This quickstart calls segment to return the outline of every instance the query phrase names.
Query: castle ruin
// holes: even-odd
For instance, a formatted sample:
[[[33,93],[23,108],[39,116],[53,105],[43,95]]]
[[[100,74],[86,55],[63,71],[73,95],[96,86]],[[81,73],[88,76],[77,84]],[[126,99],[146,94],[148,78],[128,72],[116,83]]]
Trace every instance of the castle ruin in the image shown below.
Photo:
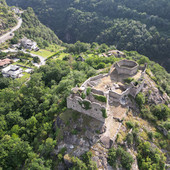
[[[135,61],[127,60],[122,60],[113,64],[108,74],[101,74],[90,78],[83,83],[80,87],[76,87],[72,89],[72,93],[67,99],[67,108],[69,108],[85,114],[94,118],[100,121],[105,122],[107,117],[113,116],[112,106],[116,103],[118,103],[123,106],[127,106],[127,99],[129,94],[135,98],[137,94],[141,91],[144,85],[145,79],[144,81],[144,76],[146,68],[146,64],[142,67],[138,65]]]

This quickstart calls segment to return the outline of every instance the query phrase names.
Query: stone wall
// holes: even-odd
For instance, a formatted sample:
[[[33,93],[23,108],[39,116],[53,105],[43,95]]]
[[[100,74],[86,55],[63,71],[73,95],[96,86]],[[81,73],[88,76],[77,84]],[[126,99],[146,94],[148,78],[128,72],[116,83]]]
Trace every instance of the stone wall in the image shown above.
[[[133,61],[127,60],[122,60],[118,62],[115,64],[116,71],[117,69],[118,74],[126,74],[131,75],[135,74],[138,70],[138,66],[139,67],[137,63]],[[125,67],[126,66],[128,67]]]
[[[129,94],[130,90],[130,88],[127,89],[123,92],[121,94],[117,93],[114,91],[109,91],[109,97],[115,98],[120,101],[124,96]]]
[[[101,104],[94,102],[92,102],[86,99],[83,100],[82,98],[76,96],[76,97],[73,98],[69,97],[67,99],[67,108],[69,108],[85,114],[94,118],[100,121],[105,122],[105,118],[103,116],[102,109],[106,109],[106,107],[101,105]],[[82,107],[80,103],[84,102],[82,101],[88,101],[90,104],[90,109],[87,110]]]
[[[130,94],[135,98],[138,93],[143,89],[145,81],[143,79],[142,83],[141,83],[137,86],[132,85],[131,89],[130,90]]]
[[[104,92],[100,90],[98,90],[94,88],[93,89],[92,87],[91,92],[95,94],[102,95],[104,96]]]

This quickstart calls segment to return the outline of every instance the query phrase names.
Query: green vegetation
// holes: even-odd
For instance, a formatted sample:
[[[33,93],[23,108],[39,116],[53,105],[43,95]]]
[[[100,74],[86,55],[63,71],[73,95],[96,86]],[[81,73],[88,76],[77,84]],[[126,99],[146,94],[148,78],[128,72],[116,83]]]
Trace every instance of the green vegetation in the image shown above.
[[[87,98],[86,97],[86,96],[83,92],[81,95],[82,100],[83,99]]]
[[[94,98],[99,101],[104,102],[106,103],[107,101],[106,97],[102,95],[99,95],[93,94]]]
[[[169,0],[131,0],[130,2],[127,0],[106,0],[108,1],[100,0],[64,0],[45,0],[41,1],[33,0],[6,0],[11,5],[18,5],[23,8],[32,7],[35,11],[41,21],[52,29],[61,40],[68,43],[72,43],[78,40],[85,42],[91,42],[105,43],[108,45],[114,45],[121,50],[125,49],[129,51],[134,50],[144,55],[148,56],[152,59],[161,63],[169,70],[169,62],[168,57],[170,52],[169,49],[170,41],[169,37],[170,33],[169,29],[170,25],[170,17],[169,13],[170,9],[170,4]]]
[[[79,103],[83,109],[87,110],[91,109],[90,105],[92,104],[88,101],[86,101],[80,102],[79,100]]]
[[[91,152],[86,152],[86,153],[82,155],[82,160],[80,160],[80,159],[76,157],[72,157],[71,160],[73,164],[73,167],[69,169],[72,170],[80,170],[78,169],[86,170],[90,170],[88,169],[93,170],[97,170],[97,168],[96,163],[91,160],[92,154]]]
[[[88,96],[91,92],[91,88],[89,86],[86,90],[86,95]]]
[[[129,121],[127,121],[126,124],[126,126],[130,129],[134,127],[134,126],[133,122]]]
[[[109,149],[108,158],[108,162],[111,166],[116,167],[117,163],[117,161],[121,161],[120,162],[119,166],[121,166],[126,169],[129,170],[131,169],[131,166],[133,162],[134,161],[132,156],[126,151],[121,147],[120,146],[116,149],[112,147],[113,148]]]
[[[5,33],[7,32],[13,27],[17,25],[17,20],[15,16],[14,15],[14,14],[6,4],[5,0],[0,0],[0,22],[1,20],[0,25],[0,36]]]
[[[124,82],[129,84],[130,83],[135,79],[130,77],[125,79],[124,78]]]
[[[165,169],[165,164],[164,162],[166,158],[164,157],[158,149],[154,149],[152,148],[150,143],[148,142],[141,142],[138,147],[138,157],[137,155],[138,160],[138,164],[141,170],[142,169],[156,169],[161,170]]]
[[[142,107],[143,104],[144,106],[145,102],[145,98],[144,94],[140,92],[140,94],[139,92],[135,99],[140,108]]]
[[[105,118],[107,118],[107,114],[106,109],[102,109],[101,112],[102,110],[102,116]]]
[[[16,39],[23,38],[21,37],[25,36],[30,39],[32,39],[37,42],[38,46],[43,49],[49,46],[54,43],[59,44],[61,44],[61,42],[58,38],[54,33],[54,32],[41,23],[35,15],[33,10],[31,9],[33,8],[28,8],[21,16],[23,20],[22,26],[17,32],[16,30],[15,37]],[[43,53],[40,53],[44,56],[46,55],[50,55],[53,53],[49,52],[48,54],[46,50],[42,50]]]
[[[44,58],[48,58],[50,56],[54,54],[55,53],[48,50],[42,49],[38,50],[40,51],[34,52],[36,51],[31,51],[32,54],[35,54],[43,57]]]

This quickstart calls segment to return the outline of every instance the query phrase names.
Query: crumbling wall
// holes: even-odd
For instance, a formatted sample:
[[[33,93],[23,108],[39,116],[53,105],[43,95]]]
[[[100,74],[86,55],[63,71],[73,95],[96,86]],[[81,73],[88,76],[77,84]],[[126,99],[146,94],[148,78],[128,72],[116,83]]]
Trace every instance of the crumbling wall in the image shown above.
[[[121,94],[117,93],[114,91],[109,91],[109,97],[116,98],[117,100],[121,100],[124,96],[129,94],[130,90],[130,88],[127,89],[123,92]]]
[[[102,95],[104,96],[104,92],[100,90],[98,90],[94,88],[92,88],[91,91],[92,92],[95,94]]]
[[[103,116],[102,109],[106,109],[106,107],[100,104],[95,102],[91,102],[90,100],[84,99],[84,100],[81,98],[76,96],[76,97],[73,98],[69,97],[67,99],[67,108],[70,108],[79,112],[83,113],[96,119],[100,121],[105,122],[105,118]],[[81,103],[83,103],[83,101],[86,101],[90,103],[90,108],[88,109],[87,110],[82,107]]]
[[[130,94],[135,98],[138,93],[142,90],[144,86],[145,80],[144,80],[137,86],[135,86],[133,85],[130,90]]]

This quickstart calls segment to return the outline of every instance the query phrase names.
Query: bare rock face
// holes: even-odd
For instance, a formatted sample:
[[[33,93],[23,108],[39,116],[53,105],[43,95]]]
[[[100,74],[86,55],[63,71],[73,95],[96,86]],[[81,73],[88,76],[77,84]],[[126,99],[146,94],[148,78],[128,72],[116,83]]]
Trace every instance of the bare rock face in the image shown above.
[[[103,136],[100,140],[103,145],[107,148],[110,148],[112,141],[111,143],[110,137],[106,136]]]
[[[101,127],[103,128],[100,129],[100,134],[107,132],[106,131],[106,126],[105,125]]]

